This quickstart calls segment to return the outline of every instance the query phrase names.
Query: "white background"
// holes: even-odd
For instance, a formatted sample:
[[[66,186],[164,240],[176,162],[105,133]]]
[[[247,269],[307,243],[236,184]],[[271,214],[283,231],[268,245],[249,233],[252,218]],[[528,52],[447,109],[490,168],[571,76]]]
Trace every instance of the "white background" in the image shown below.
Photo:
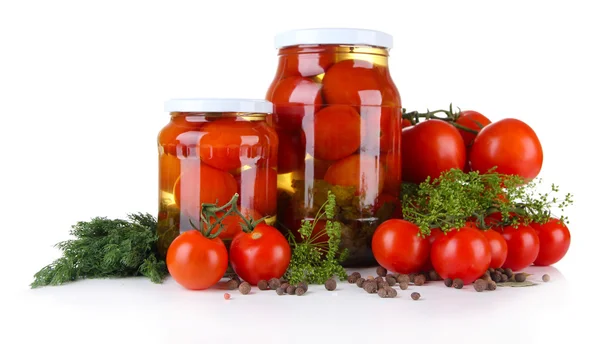
[[[593,320],[598,304],[595,266],[598,261],[597,187],[598,131],[599,63],[597,10],[593,1],[506,1],[493,3],[480,1],[261,1],[22,1],[3,1],[0,6],[0,163],[2,244],[0,250],[2,267],[0,336],[17,336],[2,343],[18,343],[41,338],[48,342],[189,343],[218,338],[222,342],[360,342],[380,340],[402,342],[412,340],[454,342],[552,342],[595,333]],[[568,255],[551,269],[533,270],[535,278],[548,271],[554,279],[535,288],[514,288],[479,294],[434,286],[418,288],[424,299],[413,303],[407,290],[391,301],[357,291],[355,286],[341,285],[337,294],[314,289],[303,297],[279,297],[272,293],[243,296],[234,293],[231,301],[222,300],[222,291],[187,293],[171,280],[156,286],[143,279],[80,282],[60,287],[28,290],[34,272],[60,255],[52,245],[67,238],[71,224],[95,216],[119,217],[134,211],[156,212],[157,159],[156,134],[169,121],[162,102],[175,97],[234,97],[263,98],[275,72],[277,59],[272,36],[282,30],[312,27],[353,27],[383,30],[395,36],[390,61],[391,73],[400,90],[404,107],[412,111],[445,107],[451,102],[464,109],[478,110],[493,120],[513,116],[531,124],[543,143],[545,160],[541,176],[575,195],[575,205],[568,210],[573,241]]]

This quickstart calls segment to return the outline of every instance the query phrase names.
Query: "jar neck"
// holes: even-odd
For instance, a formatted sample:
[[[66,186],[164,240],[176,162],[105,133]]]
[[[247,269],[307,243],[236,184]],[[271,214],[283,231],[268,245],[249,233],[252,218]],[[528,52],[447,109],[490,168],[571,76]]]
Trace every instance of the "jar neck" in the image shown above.
[[[172,122],[211,122],[217,120],[221,120],[233,122],[249,121],[256,122],[267,121],[267,114],[261,113],[249,113],[227,112],[171,112],[170,114]]]
[[[289,56],[306,55],[314,55],[314,54],[334,56],[336,61],[339,61],[347,59],[355,59],[368,61],[380,65],[387,66],[389,54],[389,49],[379,47],[364,45],[298,45],[279,49],[278,54],[282,60]]]

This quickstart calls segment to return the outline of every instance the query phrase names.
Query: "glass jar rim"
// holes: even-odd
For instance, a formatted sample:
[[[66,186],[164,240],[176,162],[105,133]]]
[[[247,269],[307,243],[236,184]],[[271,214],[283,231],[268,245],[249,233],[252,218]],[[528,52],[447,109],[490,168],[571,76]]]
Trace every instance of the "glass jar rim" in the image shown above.
[[[165,111],[170,113],[175,112],[181,112],[208,113],[212,112],[223,113],[244,113],[271,114],[273,111],[273,105],[270,101],[259,99],[227,98],[181,98],[177,99],[171,99],[165,102],[164,109]]]
[[[393,48],[393,36],[381,31],[367,29],[345,28],[312,28],[310,29],[301,29],[282,32],[276,35],[274,41],[275,48],[279,49],[291,46],[319,44],[350,44],[374,46],[389,49]]]

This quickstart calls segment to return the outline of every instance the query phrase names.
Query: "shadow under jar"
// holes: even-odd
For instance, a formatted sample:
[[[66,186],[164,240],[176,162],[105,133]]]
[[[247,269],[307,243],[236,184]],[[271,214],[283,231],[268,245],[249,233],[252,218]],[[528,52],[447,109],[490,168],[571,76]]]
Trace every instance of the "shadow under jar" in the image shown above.
[[[278,178],[278,225],[281,231],[290,231],[299,239],[298,229],[303,219],[313,219],[330,191],[335,195],[338,207],[336,218],[342,225],[342,248],[349,249],[349,257],[343,264],[347,266],[368,266],[376,263],[371,250],[371,238],[377,226],[387,219],[401,217],[400,189],[401,185],[401,100],[399,92],[390,75],[388,64],[389,51],[392,46],[392,37],[382,32],[356,29],[309,29],[286,32],[275,37],[275,44],[280,56],[277,71],[265,98],[272,102],[274,107],[273,120],[279,139]]]
[[[239,196],[237,205],[245,217],[257,220],[265,217],[266,224],[274,224],[276,220],[277,196],[277,156],[278,138],[271,124],[272,103],[262,100],[226,99],[174,99],[165,103],[165,111],[170,112],[171,120],[158,134],[159,170],[158,250],[164,256],[172,242],[181,232],[200,227],[201,205],[206,203],[227,204],[237,192]],[[242,230],[240,216],[230,215],[223,222],[223,230],[219,235],[228,248],[233,237]]]

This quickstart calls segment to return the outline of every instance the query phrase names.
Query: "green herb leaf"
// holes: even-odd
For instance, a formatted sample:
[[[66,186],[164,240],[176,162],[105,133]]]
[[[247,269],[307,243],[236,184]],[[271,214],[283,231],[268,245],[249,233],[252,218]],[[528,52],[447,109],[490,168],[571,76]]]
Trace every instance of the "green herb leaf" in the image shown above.
[[[500,282],[499,282],[495,284],[499,287],[523,287],[534,286],[538,284],[528,280],[523,281],[525,282],[512,282],[514,281]]]

